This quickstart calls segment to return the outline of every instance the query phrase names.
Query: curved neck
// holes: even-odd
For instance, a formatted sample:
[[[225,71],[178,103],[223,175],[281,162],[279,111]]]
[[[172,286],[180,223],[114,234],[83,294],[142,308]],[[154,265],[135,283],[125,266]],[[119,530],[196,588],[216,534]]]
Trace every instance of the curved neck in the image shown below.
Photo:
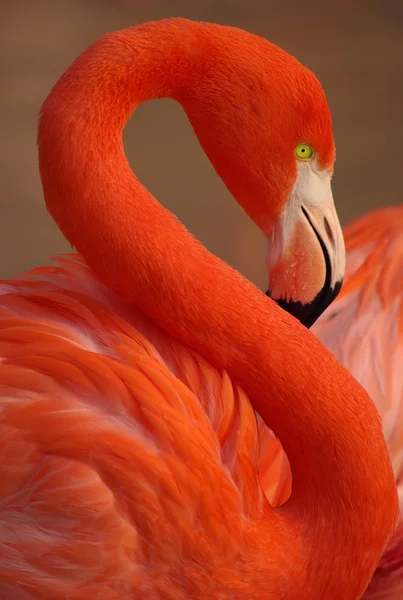
[[[338,553],[340,574],[358,568],[358,587],[369,576],[394,524],[396,503],[394,481],[376,411],[361,387],[314,337],[237,272],[210,253],[141,185],[130,169],[122,148],[122,128],[137,105],[147,99],[169,96],[181,101],[192,119],[209,104],[205,102],[202,57],[207,37],[203,28],[219,26],[197,25],[184,20],[169,20],[105,36],[80,56],[56,85],[43,107],[39,130],[39,160],[46,202],[49,210],[63,232],[107,286],[142,310],[173,336],[209,359],[218,369],[225,369],[241,385],[255,408],[280,439],[289,458],[293,475],[293,498],[277,512],[285,522],[297,524],[305,538],[312,538],[312,545]],[[375,549],[367,554],[361,552],[362,547]],[[236,183],[225,181],[232,189]]]

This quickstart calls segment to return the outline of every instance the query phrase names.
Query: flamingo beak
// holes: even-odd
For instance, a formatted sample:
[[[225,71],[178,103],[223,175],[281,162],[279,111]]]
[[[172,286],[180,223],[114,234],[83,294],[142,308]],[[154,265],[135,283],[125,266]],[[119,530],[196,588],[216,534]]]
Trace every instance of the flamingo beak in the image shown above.
[[[307,327],[311,327],[318,318],[337,296],[341,288],[345,270],[345,249],[343,235],[334,204],[331,188],[331,174],[318,168],[312,163],[298,165],[298,174],[296,183],[282,215],[271,231],[268,240],[267,265],[269,280],[267,295],[276,301],[278,305],[291,314]]]

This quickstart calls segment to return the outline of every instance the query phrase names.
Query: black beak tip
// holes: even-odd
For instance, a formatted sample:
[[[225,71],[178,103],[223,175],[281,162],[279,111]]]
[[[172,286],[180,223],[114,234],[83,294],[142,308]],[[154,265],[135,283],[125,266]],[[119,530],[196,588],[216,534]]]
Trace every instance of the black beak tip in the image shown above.
[[[337,282],[334,288],[325,286],[316,296],[313,301],[307,304],[303,304],[299,301],[280,299],[273,299],[280,307],[300,321],[305,327],[310,328],[338,295],[342,286],[343,280]],[[271,298],[270,290],[267,290],[266,295]]]

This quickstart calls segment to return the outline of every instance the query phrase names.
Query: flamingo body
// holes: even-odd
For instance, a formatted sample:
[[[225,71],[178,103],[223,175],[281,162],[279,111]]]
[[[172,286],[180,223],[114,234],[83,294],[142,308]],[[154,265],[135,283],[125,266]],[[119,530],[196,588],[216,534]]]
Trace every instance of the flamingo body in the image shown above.
[[[229,589],[235,597],[249,597],[249,590],[270,592],[270,584],[256,580],[262,566],[261,543],[255,539],[267,502],[259,483],[259,432],[253,408],[239,387],[233,384],[228,376],[172,338],[140,312],[108,290],[77,255],[60,258],[60,266],[38,269],[26,278],[0,286],[0,347],[7,364],[0,370],[0,385],[2,468],[6,470],[0,507],[1,523],[8,532],[0,567],[0,597],[21,598],[133,598],[178,598],[226,597]],[[264,572],[275,581],[269,564],[264,565]]]

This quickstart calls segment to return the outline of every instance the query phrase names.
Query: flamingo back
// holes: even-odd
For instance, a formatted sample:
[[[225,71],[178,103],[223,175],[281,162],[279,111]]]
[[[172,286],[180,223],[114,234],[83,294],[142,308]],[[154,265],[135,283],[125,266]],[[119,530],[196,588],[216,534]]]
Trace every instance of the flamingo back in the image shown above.
[[[61,257],[59,266],[37,269],[16,282],[0,282],[0,468],[3,476],[0,494],[0,542],[3,550],[0,565],[0,597],[22,600],[47,597],[76,599],[101,597],[105,600],[131,598],[133,588],[143,599],[158,597],[197,598],[200,590],[234,589],[243,591],[245,567],[241,567],[247,524],[263,515],[267,501],[259,483],[259,430],[263,429],[243,392],[226,375],[164,333],[155,323],[108,291],[78,255]],[[217,564],[222,559],[222,568],[214,570],[223,580],[214,582],[207,565]],[[268,429],[263,438],[269,445],[273,441],[278,457],[280,447]],[[183,557],[183,563],[170,564],[171,556]]]

